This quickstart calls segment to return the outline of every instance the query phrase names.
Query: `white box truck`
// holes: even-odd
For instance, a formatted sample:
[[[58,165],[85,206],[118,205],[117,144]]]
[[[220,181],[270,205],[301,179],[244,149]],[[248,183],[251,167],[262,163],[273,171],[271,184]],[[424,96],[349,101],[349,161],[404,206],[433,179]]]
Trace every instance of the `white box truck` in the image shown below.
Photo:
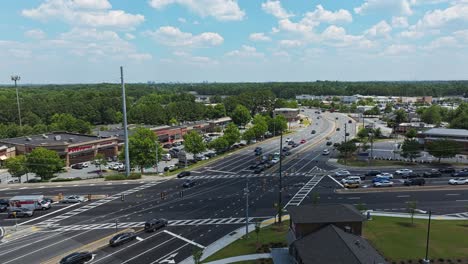
[[[22,195],[20,196],[15,196],[10,199],[10,209],[19,208],[26,208],[32,210],[42,210],[43,208],[42,201],[43,203],[44,196],[42,195]]]

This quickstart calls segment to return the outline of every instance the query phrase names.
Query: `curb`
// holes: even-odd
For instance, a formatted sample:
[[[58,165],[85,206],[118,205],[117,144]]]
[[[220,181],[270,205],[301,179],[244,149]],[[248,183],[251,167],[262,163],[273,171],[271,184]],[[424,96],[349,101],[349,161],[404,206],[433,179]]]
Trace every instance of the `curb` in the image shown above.
[[[394,192],[409,192],[422,191],[420,192],[429,191],[445,191],[468,190],[468,185],[456,185],[452,186],[423,186],[401,187],[378,188],[344,189],[336,189],[334,193],[345,194],[368,193],[378,193],[387,192],[385,193]]]

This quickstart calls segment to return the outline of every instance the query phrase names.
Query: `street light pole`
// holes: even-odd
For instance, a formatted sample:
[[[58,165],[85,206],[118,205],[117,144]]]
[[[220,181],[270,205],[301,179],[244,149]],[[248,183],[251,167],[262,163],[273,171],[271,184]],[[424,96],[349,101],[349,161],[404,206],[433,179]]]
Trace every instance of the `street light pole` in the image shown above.
[[[158,161],[159,163],[158,156],[158,150],[159,144],[158,146],[158,141],[154,142],[156,143],[156,174],[158,174]]]
[[[278,223],[281,224],[282,220],[282,178],[282,150],[283,134],[281,130],[280,139],[280,149],[279,154],[280,152],[279,169],[279,185],[278,204],[277,212],[278,214]]]
[[[125,155],[125,171],[126,177],[129,177],[130,173],[129,151],[129,146],[128,133],[127,122],[126,101],[125,85],[124,80],[123,72],[123,68],[121,65],[120,70],[121,78],[122,94],[122,98],[123,118],[124,133],[125,147],[124,153]]]
[[[428,255],[429,251],[429,244],[430,232],[431,216],[432,213],[430,209],[429,211],[428,227],[427,231],[426,248],[425,259],[426,263],[429,263]]]
[[[11,75],[11,80],[14,81],[16,92],[17,105],[18,111],[19,122],[20,128],[22,125],[21,115],[20,106],[19,97],[19,93],[17,85],[17,80],[18,82],[21,78],[21,77],[17,75],[13,75],[12,77]]]
[[[246,187],[244,191],[244,192],[246,196],[246,227],[245,225],[246,231],[246,237],[248,237],[249,229],[248,227],[249,223],[249,190],[248,177],[246,177]]]

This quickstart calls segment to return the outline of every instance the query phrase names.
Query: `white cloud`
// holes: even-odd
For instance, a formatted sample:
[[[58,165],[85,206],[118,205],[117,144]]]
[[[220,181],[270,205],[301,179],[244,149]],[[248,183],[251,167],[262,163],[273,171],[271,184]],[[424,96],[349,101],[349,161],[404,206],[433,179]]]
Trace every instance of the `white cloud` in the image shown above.
[[[279,41],[279,45],[282,47],[289,48],[293,48],[302,46],[304,43],[298,40],[292,40],[286,39],[288,40],[281,40]]]
[[[252,41],[271,41],[271,38],[265,35],[265,33],[252,33],[249,35],[249,39]]]
[[[258,52],[255,47],[250,46],[246,45],[242,45],[242,48],[238,50],[234,50],[227,53],[226,52],[226,56],[230,57],[247,58],[262,58],[265,56],[264,53]]]
[[[245,11],[241,10],[236,0],[170,0],[150,0],[149,2],[150,6],[156,9],[161,9],[169,5],[178,4],[185,7],[189,9],[196,14],[205,17],[211,16],[221,21],[237,21],[242,20],[245,16]]]
[[[465,45],[468,45],[468,30],[462,30],[458,31],[455,31],[453,34],[456,38],[461,40],[461,41],[465,43]]]
[[[343,22],[352,22],[352,16],[350,12],[344,9],[341,9],[335,12],[324,9],[322,5],[317,5],[316,8],[317,9],[312,12],[307,12],[304,17],[303,21],[312,25],[316,23],[324,22],[332,24]]]
[[[392,27],[384,20],[383,20],[378,23],[374,25],[365,32],[368,35],[372,37],[377,37],[382,36],[388,38],[390,37],[390,32],[392,31]]]
[[[458,3],[454,4],[454,5],[442,10],[438,9],[431,11],[427,12],[422,19],[419,20],[413,28],[419,30],[431,28],[440,28],[450,23],[454,22],[468,22],[468,1],[463,0]]]
[[[46,36],[45,32],[39,29],[33,29],[25,32],[25,36],[29,38],[36,39],[42,39],[46,38]]]
[[[299,22],[300,23],[295,23],[291,21],[288,19],[283,19],[278,22],[279,29],[282,30],[289,32],[297,33],[305,35],[311,33],[313,29],[313,26],[311,25]]]
[[[381,53],[381,55],[388,56],[396,56],[412,52],[415,50],[414,46],[410,45],[393,44],[391,45],[385,49],[385,51]]]
[[[133,34],[127,33],[126,32],[125,36],[127,40],[132,40],[136,38]]]
[[[22,10],[22,15],[29,18],[42,21],[46,21],[52,19],[59,19],[73,25],[82,25],[96,27],[113,27],[125,29],[130,29],[140,24],[144,21],[144,16],[139,14],[129,14],[122,10],[110,10],[111,6],[107,1],[101,1],[81,0],[77,1],[69,0],[47,0],[35,8]]]
[[[173,55],[181,59],[180,61],[183,63],[188,64],[200,66],[209,65],[215,65],[220,63],[216,60],[211,59],[213,58],[202,56],[194,56],[186,52],[179,51],[175,51],[174,53],[173,51]]]
[[[409,26],[408,21],[406,17],[392,17],[392,27],[397,28],[405,28]]]
[[[455,37],[449,36],[444,36],[446,37],[441,37],[434,40],[428,45],[424,47],[423,48],[427,50],[433,50],[441,48],[447,48],[456,47],[459,45],[457,39],[456,41]]]
[[[261,4],[262,10],[269,14],[273,15],[274,16],[279,19],[283,19],[288,18],[293,16],[293,14],[287,11],[281,6],[281,2],[279,1],[273,1],[269,0],[266,2]]]
[[[409,30],[408,31],[404,31],[400,33],[400,36],[411,39],[416,39],[420,38],[424,36],[424,33],[419,31]]]
[[[223,37],[217,33],[209,32],[205,32],[198,35],[194,35],[191,33],[186,32],[182,32],[179,28],[175,27],[168,26],[164,26],[155,31],[147,31],[143,34],[154,38],[158,42],[165,45],[170,46],[178,46],[197,47],[216,46],[221,45],[224,41]]]
[[[401,15],[412,15],[413,13],[411,6],[411,2],[415,0],[366,0],[361,6],[354,8],[355,13],[360,14],[364,14],[377,12],[381,12],[394,14]]]
[[[178,22],[182,23],[186,23],[187,22],[185,18],[183,18],[179,17],[178,20]]]

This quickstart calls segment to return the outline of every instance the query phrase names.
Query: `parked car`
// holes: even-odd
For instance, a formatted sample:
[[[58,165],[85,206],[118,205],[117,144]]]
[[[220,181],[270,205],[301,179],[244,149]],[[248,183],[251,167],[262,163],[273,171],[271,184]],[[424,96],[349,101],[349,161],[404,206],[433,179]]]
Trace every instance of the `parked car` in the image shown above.
[[[383,181],[390,181],[390,178],[380,177],[375,177],[372,179],[372,183]]]
[[[393,174],[389,173],[381,173],[375,176],[378,177],[383,177],[391,179],[393,179]]]
[[[417,185],[421,186],[425,185],[425,179],[423,178],[411,178],[413,179],[408,179],[404,181],[404,185],[409,186],[413,185]]]
[[[207,160],[208,158],[202,154],[196,154],[195,156],[194,154],[194,159],[198,161]]]
[[[382,181],[374,182],[373,185],[375,187],[391,187],[393,186],[393,182],[392,181],[384,180]]]
[[[109,244],[112,247],[114,247],[131,241],[136,239],[136,234],[133,232],[125,232],[116,235],[110,239]]]
[[[7,184],[12,184],[19,183],[19,179],[15,177],[16,178],[12,178],[7,181]]]
[[[358,176],[349,176],[345,178],[340,181],[344,184],[349,183],[355,183],[360,184],[361,182],[361,178]]]
[[[185,188],[189,188],[195,186],[196,182],[192,180],[187,180],[183,183],[182,187]]]
[[[9,207],[9,200],[4,199],[0,199],[0,212],[2,212],[6,211]]]
[[[322,155],[329,155],[330,153],[331,152],[327,149],[325,149],[322,151]]]
[[[167,226],[168,224],[168,220],[161,218],[159,219],[152,219],[145,222],[144,230],[147,232],[154,232],[159,229]]]
[[[347,170],[338,170],[340,171],[336,171],[335,174],[336,177],[343,177],[351,175],[351,173]]]
[[[364,175],[369,176],[371,177],[376,176],[382,173],[381,171],[377,170],[371,170],[369,171]]]
[[[454,177],[468,177],[468,171],[462,171],[454,173],[451,175]]]
[[[409,173],[413,173],[413,171],[409,169],[398,169],[400,170],[396,170],[395,173],[396,175],[405,176],[411,174]]]
[[[61,259],[59,263],[62,264],[82,264],[91,261],[93,258],[93,254],[90,252],[75,252],[69,255],[68,255]]]
[[[468,184],[468,179],[466,178],[454,178],[449,180],[449,184],[454,185],[461,185]]]
[[[204,155],[208,158],[212,158],[216,156],[216,153],[212,152],[209,152]]]
[[[82,196],[74,195],[70,195],[72,196],[68,196],[64,198],[61,202],[64,203],[78,203],[85,202],[85,198]]]
[[[82,164],[83,168],[88,168],[90,164],[89,162],[83,162]]]
[[[83,169],[84,168],[83,164],[79,163],[75,164],[74,164],[70,167],[73,169]]]
[[[344,187],[349,189],[354,188],[359,188],[360,186],[360,184],[358,183],[346,183],[345,182]]]
[[[41,182],[41,179],[39,178],[34,178],[33,179],[29,179],[29,180],[25,182],[27,183],[37,183]]]
[[[169,171],[173,171],[177,170],[177,169],[176,165],[173,164],[165,167],[164,166],[164,170],[165,172]]]
[[[42,199],[52,204],[55,202],[52,198],[45,197]]]
[[[177,178],[182,178],[188,176],[192,175],[191,174],[191,172],[189,171],[184,171],[180,172],[177,176]]]
[[[311,133],[312,134],[316,134],[316,130],[312,130]]]
[[[352,120],[348,120],[348,123],[351,124],[352,122]]]
[[[337,129],[336,127],[336,131],[340,131],[340,130],[339,126]]]
[[[17,208],[12,208],[9,210],[8,211],[8,218],[12,218],[17,217],[15,218],[26,217],[31,217],[34,215],[34,211],[33,210],[21,207],[15,207]]]
[[[440,177],[442,176],[442,174],[439,170],[433,169],[429,171],[423,173],[423,177],[429,178]]]
[[[162,155],[162,160],[164,161],[168,161],[172,160],[172,156],[169,154],[167,153]]]
[[[447,167],[445,168],[441,168],[440,167],[439,172],[448,174],[452,174],[456,172],[455,168],[451,167]]]
[[[167,143],[163,145],[163,148],[169,149],[172,148],[172,144]]]

